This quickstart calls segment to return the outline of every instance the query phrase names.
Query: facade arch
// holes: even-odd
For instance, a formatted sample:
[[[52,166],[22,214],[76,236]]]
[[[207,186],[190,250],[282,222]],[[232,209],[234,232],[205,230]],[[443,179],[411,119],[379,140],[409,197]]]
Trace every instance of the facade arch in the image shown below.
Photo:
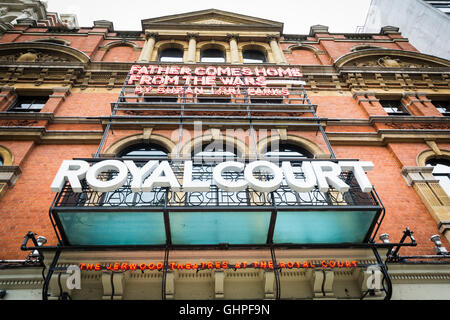
[[[116,47],[130,47],[136,50],[140,48],[139,47],[138,44],[132,41],[126,40],[119,40],[115,41],[112,41],[106,44],[102,47],[102,49],[108,51]]]
[[[248,147],[246,143],[235,137],[230,136],[226,135],[217,134],[205,134],[194,138],[183,144],[183,145],[180,149],[180,156],[183,158],[190,158],[193,151],[196,150],[201,150],[202,146],[208,143],[221,142],[226,145],[232,146],[237,150],[238,156],[245,157],[248,153]]]
[[[50,43],[69,46],[72,43],[68,40],[59,38],[51,37],[47,37],[49,38],[43,38],[29,41],[32,42],[49,43]]]
[[[392,67],[412,68],[423,67],[450,67],[450,61],[434,56],[413,51],[409,51],[396,49],[381,49],[361,50],[345,54],[337,59],[335,63],[336,68],[338,68],[355,65],[361,66]],[[391,60],[398,60],[397,63],[392,64],[376,63],[378,60],[388,58]]]
[[[120,139],[112,144],[106,149],[104,153],[110,155],[116,155],[120,153],[124,149],[130,146],[135,144],[146,143],[150,143],[158,145],[165,149],[169,152],[169,155],[172,155],[175,148],[175,144],[168,138],[158,134],[152,134],[154,133],[146,134],[145,132],[141,134],[136,134],[124,137]]]
[[[243,61],[244,63],[244,53],[247,51],[258,51],[262,53],[265,57],[266,62],[273,63],[272,55],[270,54],[271,50],[269,45],[268,44],[256,43],[239,43],[238,48],[239,55],[242,63]]]
[[[133,61],[137,59],[139,53],[133,45],[126,43],[119,42],[108,47],[101,61],[122,62]]]
[[[205,42],[199,42],[197,46],[196,57],[196,61],[200,62],[201,60],[201,53],[206,50],[211,49],[216,49],[222,51],[224,54],[226,64],[231,62],[231,58],[229,44],[225,42],[219,41],[207,41]]]
[[[324,52],[315,47],[310,45],[292,45],[287,48],[285,53],[289,53],[288,60],[292,60],[293,63],[305,65],[322,65],[318,57],[319,54],[323,54]]]
[[[322,52],[321,50],[311,45],[307,45],[303,44],[302,45],[296,44],[294,44],[289,46],[284,50],[288,53],[290,53],[294,50],[306,50],[316,54],[318,54]]]
[[[271,135],[264,138],[259,141],[257,145],[258,154],[262,156],[267,152],[270,145],[275,144],[287,143],[298,146],[305,149],[309,152],[316,158],[323,158],[326,153],[324,151],[321,147],[314,142],[308,139],[299,136],[291,135],[287,135],[285,139],[282,139],[280,135]]]
[[[450,160],[450,151],[444,150],[439,150],[439,152],[437,152],[431,149],[429,149],[422,152],[417,155],[416,160],[417,165],[421,167],[425,167],[427,161],[433,158],[443,159],[447,159]]]
[[[12,166],[13,164],[14,158],[12,153],[9,149],[5,147],[0,145],[0,156],[2,160],[2,165],[5,166]]]
[[[168,40],[162,40],[164,41],[159,41],[155,44],[155,48],[153,51],[152,57],[151,61],[158,61],[160,53],[164,50],[167,49],[172,48],[181,50],[183,52],[183,56],[185,57],[188,49],[187,43],[186,41]]]
[[[22,42],[4,43],[0,44],[0,57],[9,55],[20,54],[26,52],[34,51],[40,54],[45,55],[49,55],[69,60],[71,62],[83,63],[85,64],[90,62],[90,57],[86,54],[79,50],[66,45],[57,44],[48,42],[34,42],[31,41],[27,42]],[[35,54],[36,58],[31,62],[39,62],[39,56]]]
[[[366,50],[382,49],[386,49],[384,48],[379,46],[368,44],[361,44],[353,46],[350,49],[350,51],[355,52],[355,51]]]

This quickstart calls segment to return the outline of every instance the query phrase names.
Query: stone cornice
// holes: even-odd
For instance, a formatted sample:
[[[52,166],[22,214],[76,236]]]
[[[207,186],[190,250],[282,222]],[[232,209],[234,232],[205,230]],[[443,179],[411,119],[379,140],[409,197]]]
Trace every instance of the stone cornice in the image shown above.
[[[433,139],[437,141],[450,142],[450,130],[434,129],[436,130],[406,129],[381,129],[376,132],[326,132],[329,141],[334,145],[385,145],[392,142],[422,142],[426,139]]]

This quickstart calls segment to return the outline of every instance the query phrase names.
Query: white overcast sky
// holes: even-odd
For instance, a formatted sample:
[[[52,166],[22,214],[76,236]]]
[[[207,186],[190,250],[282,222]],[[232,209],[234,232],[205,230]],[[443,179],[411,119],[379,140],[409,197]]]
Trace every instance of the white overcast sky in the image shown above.
[[[208,0],[127,0],[123,1],[113,0],[78,0],[74,1],[62,0],[47,0],[47,12],[67,13],[76,14],[80,27],[92,27],[95,20],[108,20],[113,22],[115,30],[126,31],[141,30],[141,20],[151,18],[194,11],[203,10],[212,8],[276,21],[284,23],[284,34],[308,34],[311,26],[316,24],[327,25],[331,33],[352,33],[356,31],[356,27],[364,24],[371,0],[275,0],[271,1],[263,0],[224,0],[220,1]],[[275,7],[270,3],[276,3]]]

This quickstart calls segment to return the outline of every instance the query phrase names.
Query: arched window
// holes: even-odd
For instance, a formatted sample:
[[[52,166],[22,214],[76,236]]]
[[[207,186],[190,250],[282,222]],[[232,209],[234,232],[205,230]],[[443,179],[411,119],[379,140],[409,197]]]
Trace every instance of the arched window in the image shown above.
[[[264,156],[269,157],[275,157],[298,158],[314,158],[313,154],[304,148],[301,147],[294,144],[286,143],[280,143],[277,147],[276,142],[275,144],[271,144]]]
[[[173,48],[169,48],[162,50],[159,55],[159,59],[157,59],[161,62],[183,62],[183,52],[181,49]]]
[[[225,63],[225,55],[223,51],[218,49],[206,49],[201,52],[201,62],[206,62],[221,63]]]
[[[4,166],[3,165],[4,162],[2,157],[0,155],[0,166]]]
[[[225,143],[224,141],[219,140],[215,140],[210,143],[202,144],[201,148],[195,147],[191,154],[194,161],[195,162],[201,161],[206,162],[220,162],[228,160],[232,160],[238,157],[238,152],[235,147]]]
[[[165,194],[164,188],[156,188],[149,192],[133,192],[129,187],[131,184],[131,177],[129,177],[125,187],[122,187],[112,192],[106,192],[102,194],[101,200],[102,206],[138,206],[153,205],[163,203]],[[156,144],[148,143],[138,143],[129,146],[122,150],[117,156],[126,159],[132,159],[137,167],[143,167],[152,157],[156,160],[163,160],[168,157],[168,151],[164,148]],[[112,171],[111,174],[115,174]]]
[[[434,168],[432,173],[434,177],[436,177],[439,181],[440,186],[442,187],[449,197],[450,197],[450,159],[445,159],[433,158],[426,161],[426,166],[433,166]]]
[[[268,62],[264,53],[258,50],[247,50],[243,52],[243,62],[246,63],[263,63]]]
[[[205,143],[200,146],[195,147],[191,154],[193,164],[192,169],[192,179],[198,181],[210,181],[212,176],[212,171],[216,165],[225,161],[232,161],[236,160],[238,153],[235,147],[220,140],[215,140],[209,143]],[[219,206],[223,203],[239,205],[246,197],[246,191],[236,192],[230,192],[222,190],[216,187],[212,187],[209,191],[186,192],[185,202],[188,206],[196,206],[200,205],[205,206]],[[229,173],[228,176],[233,175]],[[238,177],[232,176],[236,179]]]
[[[158,145],[149,143],[140,143],[138,144],[134,144],[127,147],[119,153],[118,157],[139,159],[140,158],[152,158],[150,157],[167,158],[168,156],[168,151],[164,148]]]

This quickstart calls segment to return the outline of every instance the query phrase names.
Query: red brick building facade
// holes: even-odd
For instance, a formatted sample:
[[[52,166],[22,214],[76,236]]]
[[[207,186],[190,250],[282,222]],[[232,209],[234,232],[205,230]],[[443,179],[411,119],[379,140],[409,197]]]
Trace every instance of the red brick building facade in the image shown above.
[[[102,160],[118,157],[122,151],[135,144],[154,144],[163,147],[171,157],[189,157],[196,146],[220,140],[224,145],[232,145],[246,159],[262,153],[263,147],[275,142],[304,149],[316,159],[358,159],[373,162],[373,170],[366,172],[385,210],[375,241],[381,243],[377,236],[387,233],[392,243],[399,243],[407,227],[412,231],[416,245],[399,249],[402,256],[417,256],[388,265],[394,283],[394,298],[428,298],[418,293],[405,294],[402,288],[413,288],[414,281],[429,286],[434,298],[449,298],[450,271],[437,255],[433,235],[439,234],[443,247],[450,247],[450,197],[426,165],[432,158],[448,164],[450,158],[450,61],[420,53],[393,27],[384,27],[379,34],[331,34],[326,26],[312,26],[308,35],[284,34],[282,23],[212,9],[142,21],[142,32],[114,30],[112,22],[96,21],[93,27],[56,30],[23,22],[0,36],[0,153],[1,156],[0,259],[11,267],[6,271],[20,279],[21,275],[14,270],[32,270],[31,274],[39,274],[41,268],[27,268],[14,260],[24,259],[31,252],[20,249],[28,231],[47,237],[45,246],[57,246],[57,237],[48,212],[55,198],[50,186],[63,160],[95,157],[96,152]],[[281,104],[305,104],[306,98],[311,109],[294,110],[282,105],[270,108],[270,100],[250,117],[231,105],[244,102],[244,94],[231,94],[231,100],[196,111],[196,94],[182,96],[193,109],[148,107],[144,109],[122,104],[121,98],[137,93],[126,86],[132,66],[186,66],[192,69],[221,66],[224,68],[297,68],[303,74],[297,78],[305,82],[304,87],[287,83],[290,95],[260,97],[281,99]],[[323,268],[328,273],[324,279],[314,272],[308,275],[307,285],[300,291],[290,288],[289,274],[274,275],[281,277],[281,286],[272,285],[273,278],[267,273],[248,285],[243,279],[239,285],[257,289],[255,295],[234,295],[236,289],[218,273],[209,280],[216,285],[209,294],[193,293],[200,298],[358,298],[364,293],[364,271],[352,271],[351,281],[355,282],[348,297],[340,291],[346,281],[340,271]],[[373,261],[371,248],[330,247],[321,253],[295,248],[294,254],[280,249],[279,256],[320,260],[347,257],[350,260]],[[163,297],[185,298],[182,273],[168,273]],[[103,299],[109,295],[105,272],[96,279],[99,293],[69,290],[74,298]],[[132,276],[121,273],[121,292],[117,289],[114,298],[143,298],[130,289],[138,286]],[[59,263],[82,263],[84,260],[94,264],[91,253],[71,253]],[[254,254],[231,250],[224,254],[231,259],[251,260]],[[21,288],[0,283],[15,298],[35,298],[22,293]],[[441,262],[433,266],[426,264],[407,264],[418,256]],[[120,250],[114,261],[137,260],[131,254],[120,255]],[[438,275],[443,280],[417,280],[420,275]],[[203,121],[200,137],[194,131],[195,121]],[[50,297],[57,297],[55,282],[50,282]],[[223,60],[207,60],[206,51]],[[378,290],[375,298],[381,299],[388,294]],[[165,250],[151,253],[161,258]],[[246,60],[249,51],[256,60]],[[181,95],[163,95],[177,98],[180,104]],[[198,258],[208,260],[206,252]],[[164,57],[181,60],[164,61]],[[32,288],[39,291],[42,283]],[[160,299],[156,293],[148,296]]]

